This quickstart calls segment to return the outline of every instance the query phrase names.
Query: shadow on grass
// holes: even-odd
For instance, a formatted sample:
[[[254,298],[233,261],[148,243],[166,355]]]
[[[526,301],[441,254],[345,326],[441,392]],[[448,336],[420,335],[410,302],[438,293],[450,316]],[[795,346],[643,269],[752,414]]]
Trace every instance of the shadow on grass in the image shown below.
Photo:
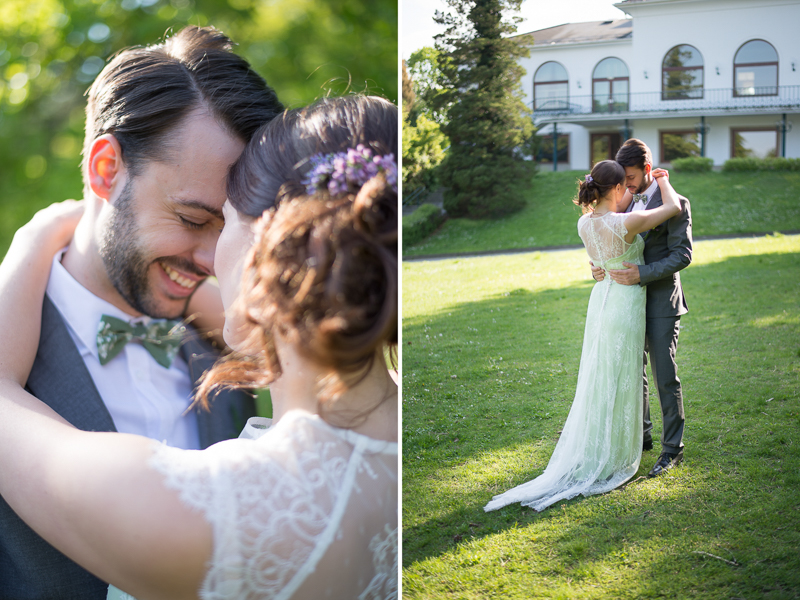
[[[488,515],[481,509],[492,496],[540,475],[546,465],[572,402],[590,284],[578,284],[555,290],[514,290],[480,302],[469,303],[405,322],[403,449],[404,481],[404,560],[407,567],[433,557],[456,555],[467,541],[504,545],[503,536],[514,537],[516,528],[557,526],[565,531],[554,536],[554,576],[574,578],[609,559],[625,562],[620,553],[650,546],[655,535],[667,549],[647,559],[645,571],[670,572],[671,562],[702,571],[718,586],[744,586],[742,573],[729,574],[732,565],[696,552],[720,555],[722,545],[749,569],[746,576],[769,597],[773,578],[775,597],[782,597],[781,585],[799,591],[800,583],[788,574],[799,570],[800,558],[785,553],[799,544],[800,505],[794,492],[800,484],[800,408],[798,386],[800,370],[800,254],[760,254],[692,267],[682,273],[691,313],[683,318],[678,361],[687,411],[686,464],[661,480],[636,480],[621,489],[602,496],[561,502],[540,514],[515,504]],[[638,475],[643,475],[657,458],[657,450],[644,455]],[[645,582],[643,597],[662,592]],[[659,574],[659,586],[671,585]]]

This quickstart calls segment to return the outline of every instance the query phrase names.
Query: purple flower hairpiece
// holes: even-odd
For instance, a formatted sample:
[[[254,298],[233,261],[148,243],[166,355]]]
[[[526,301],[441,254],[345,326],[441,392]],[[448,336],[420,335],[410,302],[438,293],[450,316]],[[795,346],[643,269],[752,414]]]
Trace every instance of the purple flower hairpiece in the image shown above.
[[[585,177],[585,182],[587,183],[591,183],[593,180],[592,176],[589,174],[588,173]]]
[[[326,154],[316,154],[309,159],[311,169],[304,178],[302,182],[306,187],[307,193],[311,195],[321,190],[326,190],[333,196],[348,192],[356,192],[368,181],[380,173],[384,173],[388,185],[397,193],[397,165],[393,154],[383,155],[374,155],[371,149],[359,144],[355,149],[351,148],[345,152]]]

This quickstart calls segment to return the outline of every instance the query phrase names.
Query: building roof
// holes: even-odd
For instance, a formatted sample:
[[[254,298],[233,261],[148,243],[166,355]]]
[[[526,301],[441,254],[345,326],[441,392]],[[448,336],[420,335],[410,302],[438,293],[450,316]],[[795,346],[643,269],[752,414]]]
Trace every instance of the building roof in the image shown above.
[[[633,24],[632,18],[608,21],[598,21],[578,23],[569,23],[535,31],[523,35],[534,36],[534,47],[581,42],[587,42],[608,40],[627,39],[632,38]]]

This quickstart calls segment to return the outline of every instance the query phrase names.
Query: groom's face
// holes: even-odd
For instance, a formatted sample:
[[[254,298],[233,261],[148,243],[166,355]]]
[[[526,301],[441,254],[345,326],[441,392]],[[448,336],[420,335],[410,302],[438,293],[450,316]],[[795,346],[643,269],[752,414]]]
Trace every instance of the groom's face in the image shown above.
[[[632,167],[628,166],[624,167],[626,176],[626,188],[633,194],[641,194],[648,188],[652,180],[649,175],[651,166],[646,164],[644,170],[637,167]]]
[[[201,282],[214,273],[213,262],[216,243],[224,223],[221,208],[225,200],[225,183],[228,167],[239,157],[245,143],[226,132],[210,115],[194,114],[177,128],[170,142],[172,147],[168,159],[162,162],[149,161],[143,164],[139,174],[128,178],[118,198],[113,203],[114,209],[104,232],[100,251],[110,282],[123,298],[136,312],[154,317],[175,318],[183,314],[189,299]]]

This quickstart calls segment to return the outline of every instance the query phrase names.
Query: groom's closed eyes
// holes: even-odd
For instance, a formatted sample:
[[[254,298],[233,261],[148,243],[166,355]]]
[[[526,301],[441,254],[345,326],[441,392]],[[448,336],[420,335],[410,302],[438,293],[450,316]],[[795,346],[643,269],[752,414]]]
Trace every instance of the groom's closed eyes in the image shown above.
[[[170,198],[174,203],[174,210],[175,214],[183,225],[190,229],[199,230],[206,228],[215,228],[220,230],[224,227],[225,220],[221,209],[214,205],[198,200],[178,200]]]

